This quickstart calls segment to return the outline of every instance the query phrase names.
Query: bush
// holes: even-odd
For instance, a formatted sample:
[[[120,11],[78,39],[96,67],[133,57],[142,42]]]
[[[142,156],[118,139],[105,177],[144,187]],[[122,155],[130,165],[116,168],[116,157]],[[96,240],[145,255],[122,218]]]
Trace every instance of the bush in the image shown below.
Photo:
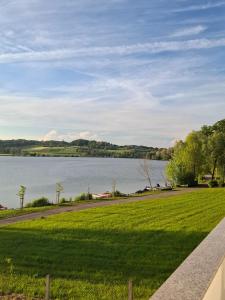
[[[63,204],[69,202],[65,199],[67,198],[61,198],[60,200],[60,204]]]
[[[219,183],[219,187],[225,187],[225,182],[221,181]]]
[[[185,173],[180,173],[178,178],[177,179],[177,183],[180,185],[188,185],[190,187],[197,186],[198,184],[198,183],[195,178],[194,174],[190,172],[183,172]]]
[[[47,198],[43,197],[35,200],[34,200],[26,205],[26,207],[38,207],[47,206],[51,205],[51,204]]]
[[[208,186],[212,188],[214,187],[218,187],[218,183],[217,180],[211,180],[208,182]]]
[[[92,200],[92,194],[88,193],[90,194],[86,193],[81,193],[79,196],[75,197],[74,201],[79,201],[88,200]]]
[[[122,196],[120,197],[125,196],[125,194],[120,192],[121,191],[116,190],[114,194],[114,197],[119,197]]]

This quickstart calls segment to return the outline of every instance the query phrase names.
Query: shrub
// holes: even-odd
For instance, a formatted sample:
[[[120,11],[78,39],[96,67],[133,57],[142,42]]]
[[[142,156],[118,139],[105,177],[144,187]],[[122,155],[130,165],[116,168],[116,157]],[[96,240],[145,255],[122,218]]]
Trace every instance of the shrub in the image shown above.
[[[219,183],[219,187],[225,187],[225,182],[221,181]]]
[[[92,194],[88,193],[90,194],[86,193],[81,193],[81,194],[76,197],[75,197],[74,201],[79,201],[88,200],[92,200]]]
[[[61,198],[60,200],[60,204],[63,204],[69,201],[66,200],[66,198]]]
[[[208,186],[212,188],[214,187],[218,187],[218,183],[217,180],[211,180],[208,182]]]
[[[81,193],[81,194],[75,197],[74,201],[86,200],[85,199],[85,193]]]
[[[115,197],[125,196],[125,194],[120,192],[121,191],[116,190],[114,194],[114,198]]]
[[[184,173],[180,173],[178,178],[177,179],[177,184],[182,185],[188,185],[190,187],[197,186],[198,184],[198,183],[195,178],[194,174],[190,172],[182,172]]]
[[[86,199],[90,200],[94,199],[93,198],[91,193],[87,193],[86,195]]]
[[[51,204],[47,198],[43,197],[35,200],[34,200],[26,205],[26,207],[38,207],[47,206],[51,205]]]

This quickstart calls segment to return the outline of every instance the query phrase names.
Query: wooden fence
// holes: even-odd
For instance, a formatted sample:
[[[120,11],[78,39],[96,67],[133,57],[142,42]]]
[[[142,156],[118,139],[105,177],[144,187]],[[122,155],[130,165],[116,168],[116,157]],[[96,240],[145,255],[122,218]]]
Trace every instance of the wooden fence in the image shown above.
[[[45,300],[51,300],[51,279],[49,273],[47,276],[46,274],[45,287]],[[128,282],[128,300],[134,300],[133,293],[133,281],[130,279]]]

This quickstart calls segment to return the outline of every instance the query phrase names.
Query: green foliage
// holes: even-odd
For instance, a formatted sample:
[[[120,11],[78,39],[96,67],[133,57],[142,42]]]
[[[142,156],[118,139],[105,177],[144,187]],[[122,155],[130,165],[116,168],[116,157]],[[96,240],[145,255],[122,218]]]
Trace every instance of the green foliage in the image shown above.
[[[195,178],[195,174],[194,174],[190,172],[186,172],[182,174],[179,178],[178,184],[181,185],[188,185],[189,187],[193,187],[198,185],[198,183]]]
[[[111,299],[116,300],[127,299],[127,282],[130,277],[134,282],[134,299],[147,300],[155,291],[218,223],[225,216],[225,207],[224,188],[215,190],[207,189],[159,200],[148,200],[132,203],[61,214],[47,218],[14,224],[10,226],[0,228],[0,291],[10,290],[19,294],[23,293],[29,297],[44,298],[44,279],[46,274],[50,274],[52,278],[51,285],[51,299],[63,300],[68,299],[83,299],[88,300]],[[14,272],[14,279],[10,280],[9,266],[4,260],[9,257],[13,260]]]
[[[119,197],[124,196],[126,195],[118,190],[117,189],[114,193],[114,197]]]
[[[20,202],[20,208],[23,209],[24,205],[24,199],[26,191],[26,187],[22,185],[21,185],[18,192],[17,196],[19,196]]]
[[[60,199],[60,204],[70,203],[73,202],[73,201],[72,197],[68,198],[63,197],[63,198]]]
[[[81,193],[81,194],[75,197],[74,201],[81,201],[88,200],[92,200],[93,198],[91,193]]]
[[[63,204],[68,202],[66,198],[64,198],[64,197],[60,199],[60,204]]]
[[[221,120],[212,126],[203,126],[200,131],[194,131],[187,136],[185,142],[180,141],[175,145],[172,158],[167,167],[167,175],[170,181],[176,184],[185,184],[192,185],[196,183],[200,177],[207,174],[211,174],[213,181],[216,175],[220,177],[220,182],[225,183],[225,133],[224,128],[225,120]]]
[[[34,200],[26,205],[26,207],[40,207],[47,206],[51,205],[51,204],[47,198],[43,197],[40,198],[35,200]]]
[[[219,185],[217,180],[210,180],[208,183],[209,187],[213,188],[214,187],[218,187]]]

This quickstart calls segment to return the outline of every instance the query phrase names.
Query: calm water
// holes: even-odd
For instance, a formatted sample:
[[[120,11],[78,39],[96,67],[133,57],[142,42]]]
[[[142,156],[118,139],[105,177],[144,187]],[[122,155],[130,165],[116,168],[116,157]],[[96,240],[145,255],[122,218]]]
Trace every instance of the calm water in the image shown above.
[[[51,200],[55,200],[55,182],[61,182],[64,187],[63,197],[73,197],[82,192],[86,192],[89,184],[91,193],[98,193],[106,191],[111,191],[112,181],[115,178],[117,183],[116,188],[121,191],[127,193],[135,192],[138,189],[144,188],[147,184],[146,180],[141,176],[138,170],[139,160],[133,159],[97,158],[46,158],[16,157],[0,157],[0,203],[9,207],[18,207],[19,201],[16,195],[21,184],[27,187],[26,197],[25,198],[26,202],[42,196],[46,196]],[[159,183],[163,183],[163,178],[162,174],[165,168],[166,162],[158,161],[151,161],[152,175],[153,184]]]

